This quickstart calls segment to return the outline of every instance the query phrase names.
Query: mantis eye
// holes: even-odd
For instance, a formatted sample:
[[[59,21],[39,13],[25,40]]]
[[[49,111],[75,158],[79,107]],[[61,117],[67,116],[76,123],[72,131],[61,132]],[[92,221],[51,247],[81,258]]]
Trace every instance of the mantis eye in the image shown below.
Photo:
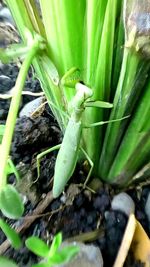
[[[126,36],[126,46],[129,47],[134,47],[136,51],[140,51],[146,58],[150,58],[150,37],[149,39],[150,33],[150,0],[125,0],[124,5],[124,24]]]

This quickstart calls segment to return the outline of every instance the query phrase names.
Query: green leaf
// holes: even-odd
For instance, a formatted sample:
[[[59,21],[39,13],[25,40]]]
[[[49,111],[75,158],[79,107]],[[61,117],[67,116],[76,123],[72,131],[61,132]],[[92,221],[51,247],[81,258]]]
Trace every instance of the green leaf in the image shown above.
[[[73,66],[82,67],[82,54],[81,41],[83,37],[84,18],[86,10],[86,1],[84,0],[81,1],[75,0],[57,1],[53,0],[49,1],[45,1],[41,0],[40,3],[43,21],[46,33],[48,45],[51,49],[50,52],[52,60],[57,67],[60,74],[62,75],[69,69]],[[66,95],[71,93],[67,90]],[[76,54],[72,53],[72,51],[76,51]],[[48,27],[49,24],[52,27]],[[61,16],[59,15],[61,11]],[[61,39],[63,35],[63,40]]]
[[[62,249],[60,252],[61,257],[62,257],[65,262],[68,262],[79,253],[80,249],[78,246],[72,245],[74,246],[68,246]]]
[[[22,243],[22,242],[19,236],[14,229],[11,228],[4,220],[0,219],[0,226],[2,230],[5,234],[9,240],[11,244],[15,249],[19,249],[21,247]]]
[[[49,259],[49,263],[54,264],[52,265],[56,264],[59,264],[69,262],[79,251],[79,247],[75,246],[68,246],[62,249],[63,250],[58,251]]]
[[[0,266],[3,267],[18,267],[20,266],[16,265],[13,261],[1,256],[0,257]]]
[[[13,173],[15,176],[18,182],[19,180],[20,182],[20,177],[17,169],[12,160],[9,158],[8,161],[5,171],[6,171],[6,175],[8,175]]]
[[[62,233],[58,233],[54,238],[50,248],[49,257],[50,258],[54,256],[52,255],[54,255],[61,244],[62,242]]]
[[[0,195],[0,208],[3,214],[7,217],[13,219],[17,219],[21,217],[24,211],[24,206],[22,202],[22,200],[19,194],[16,190],[12,185],[7,185],[1,190]]]
[[[25,243],[27,248],[33,252],[35,254],[41,257],[48,257],[48,256],[50,249],[44,241],[37,237],[29,237],[26,241]]]
[[[55,253],[49,260],[48,260],[50,264],[54,265],[63,263],[64,261],[63,255],[60,254],[60,252]]]

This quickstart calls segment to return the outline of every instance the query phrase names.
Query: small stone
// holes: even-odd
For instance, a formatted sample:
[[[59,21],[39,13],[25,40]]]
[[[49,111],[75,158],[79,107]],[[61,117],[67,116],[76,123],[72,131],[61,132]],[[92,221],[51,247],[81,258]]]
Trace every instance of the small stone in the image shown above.
[[[15,25],[14,22],[13,18],[12,17],[11,13],[7,7],[3,7],[0,11],[0,21],[4,21],[9,23],[13,25]]]
[[[64,205],[66,201],[66,195],[62,195],[60,199],[60,200]]]
[[[60,201],[57,199],[53,201],[51,205],[51,210],[57,210],[60,206]]]
[[[86,245],[82,243],[78,242],[74,242],[70,243],[66,242],[63,242],[62,247],[77,245],[80,249],[79,253],[69,262],[64,264],[60,264],[59,267],[96,267],[103,267],[103,261],[100,249],[98,247],[91,245]],[[58,267],[58,265],[55,265],[55,267]]]
[[[150,194],[149,192],[145,206],[145,212],[150,223]]]
[[[11,79],[7,76],[3,75],[0,75],[0,93],[5,93],[11,89],[13,85],[13,83]]]
[[[88,225],[91,225],[93,223],[94,217],[93,219],[92,215],[88,215],[87,220]]]
[[[111,203],[111,206],[112,210],[117,210],[122,212],[128,216],[132,213],[136,212],[135,211],[135,205],[133,200],[132,199],[127,193],[123,192],[115,196],[114,197]]]
[[[36,111],[43,102],[44,101],[44,97],[39,97],[37,98],[32,101],[31,101],[25,105],[21,111],[20,110],[19,117],[27,116],[25,117],[31,117],[32,113]]]
[[[95,209],[100,212],[103,213],[107,210],[109,209],[110,203],[109,195],[106,193],[104,193],[100,195],[95,198],[94,203],[94,205],[93,203]]]

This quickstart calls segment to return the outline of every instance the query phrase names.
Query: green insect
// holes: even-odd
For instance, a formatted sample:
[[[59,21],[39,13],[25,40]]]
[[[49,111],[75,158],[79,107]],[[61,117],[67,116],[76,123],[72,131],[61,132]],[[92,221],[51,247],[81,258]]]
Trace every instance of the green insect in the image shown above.
[[[40,159],[47,154],[59,148],[59,151],[56,160],[54,173],[53,196],[56,199],[63,191],[65,186],[72,175],[75,169],[77,162],[79,154],[79,148],[82,151],[90,164],[90,170],[84,184],[85,186],[92,172],[93,168],[93,163],[92,161],[84,150],[84,149],[80,147],[80,143],[82,134],[83,127],[88,128],[97,126],[112,122],[115,122],[123,119],[127,117],[125,117],[120,119],[108,121],[103,121],[85,126],[83,125],[82,120],[83,113],[86,107],[112,108],[114,105],[107,102],[99,101],[89,101],[93,94],[92,89],[81,83],[77,82],[75,85],[76,93],[71,103],[71,108],[72,112],[67,125],[63,139],[62,144],[57,145],[41,153],[37,157],[37,164],[38,178],[40,173]],[[69,71],[70,76],[71,71]],[[63,84],[65,83],[63,80]]]

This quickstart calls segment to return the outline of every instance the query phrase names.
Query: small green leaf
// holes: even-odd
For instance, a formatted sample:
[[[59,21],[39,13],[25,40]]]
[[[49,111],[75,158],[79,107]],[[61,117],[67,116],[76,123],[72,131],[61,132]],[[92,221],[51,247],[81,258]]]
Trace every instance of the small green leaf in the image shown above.
[[[62,249],[63,250],[58,251],[48,260],[49,262],[50,263],[54,265],[55,264],[59,264],[68,262],[75,256],[76,256],[79,251],[80,250],[78,246],[68,246]]]
[[[60,264],[64,262],[64,259],[62,255],[58,252],[56,252],[49,260],[48,258],[48,262],[53,265],[58,264]]]
[[[17,169],[12,160],[9,158],[8,161],[6,169],[6,174],[8,175],[13,173],[15,176],[18,182],[20,181],[20,177]]]
[[[7,217],[13,219],[17,219],[21,217],[24,211],[24,206],[21,198],[19,194],[15,188],[11,185],[8,184],[1,190],[0,195],[0,208],[3,214]]]
[[[61,244],[62,242],[62,233],[58,233],[54,238],[50,248],[49,257],[49,258],[53,257],[53,256]]]
[[[13,262],[13,261],[6,258],[2,256],[0,256],[0,266],[3,267],[20,267]]]
[[[33,252],[35,254],[41,257],[48,257],[48,256],[50,249],[44,241],[37,237],[29,237],[26,241],[25,243],[27,248]]]
[[[22,242],[19,236],[14,229],[11,228],[4,220],[0,219],[0,226],[2,230],[5,234],[9,240],[11,244],[15,249],[19,249],[21,247],[22,243]]]
[[[74,246],[69,246],[65,247],[59,252],[61,256],[63,259],[63,261],[68,262],[79,253],[80,249],[78,246],[72,245]]]

